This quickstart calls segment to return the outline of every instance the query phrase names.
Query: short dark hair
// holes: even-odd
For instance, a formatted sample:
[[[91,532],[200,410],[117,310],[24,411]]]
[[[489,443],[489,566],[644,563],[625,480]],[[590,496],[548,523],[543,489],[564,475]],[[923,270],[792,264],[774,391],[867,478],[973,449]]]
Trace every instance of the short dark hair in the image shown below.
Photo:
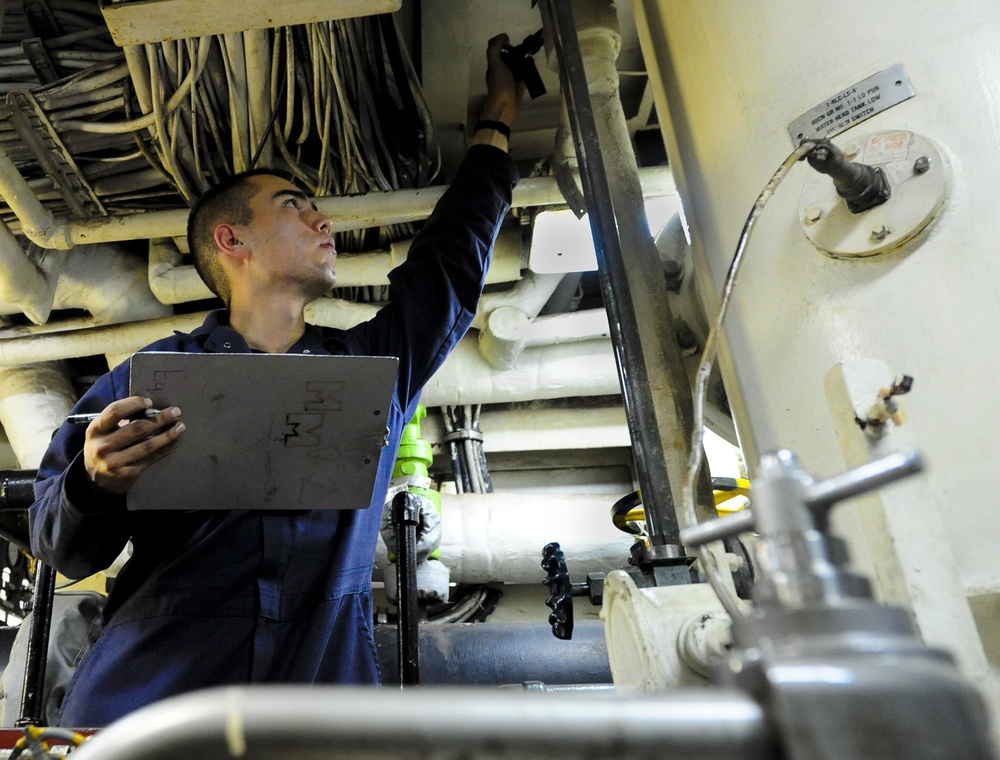
[[[220,262],[214,236],[216,227],[220,224],[249,225],[253,219],[251,204],[255,189],[249,179],[256,176],[274,176],[291,181],[288,175],[278,170],[259,168],[232,175],[202,194],[195,202],[188,217],[187,238],[189,249],[193,256],[196,270],[203,281],[228,307],[231,295],[230,286]]]

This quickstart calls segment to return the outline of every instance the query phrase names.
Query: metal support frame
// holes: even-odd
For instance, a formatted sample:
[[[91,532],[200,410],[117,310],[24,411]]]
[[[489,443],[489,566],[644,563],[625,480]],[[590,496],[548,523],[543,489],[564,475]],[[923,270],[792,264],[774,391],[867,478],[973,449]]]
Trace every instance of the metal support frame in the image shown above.
[[[43,713],[44,705],[43,696],[48,648],[55,587],[55,570],[43,563],[38,563],[35,580],[24,680],[24,688],[22,693],[20,717],[17,722],[17,726],[38,725],[43,724]]]
[[[542,0],[543,19],[553,37],[597,253],[601,285],[608,316],[649,533],[655,561],[684,562],[674,501],[680,501],[693,415],[690,386],[675,338],[676,330],[669,306],[663,269],[642,213],[642,195],[630,141],[615,139],[614,125],[626,123],[617,95],[599,120],[595,116],[570,0]],[[699,503],[703,510],[711,501],[707,473],[699,482]],[[606,164],[615,166],[615,172],[606,171]],[[665,545],[674,551],[656,551]],[[674,582],[683,582],[684,572]]]

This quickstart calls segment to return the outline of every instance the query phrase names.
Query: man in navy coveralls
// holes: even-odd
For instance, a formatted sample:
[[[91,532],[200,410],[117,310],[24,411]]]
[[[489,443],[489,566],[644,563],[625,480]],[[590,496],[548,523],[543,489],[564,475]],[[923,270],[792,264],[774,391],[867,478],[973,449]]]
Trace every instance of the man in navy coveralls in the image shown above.
[[[101,377],[73,411],[101,413],[88,427],[65,424],[58,430],[41,465],[29,518],[33,554],[72,579],[84,577],[108,567],[131,539],[133,554],[113,584],[97,641],[81,661],[65,696],[59,723],[68,726],[102,726],[148,703],[200,687],[264,682],[374,684],[380,680],[372,630],[371,573],[384,498],[403,427],[415,411],[421,388],[467,331],[477,307],[496,234],[509,208],[517,171],[509,156],[503,127],[515,118],[523,91],[499,57],[507,36],[499,35],[488,46],[487,95],[481,118],[501,125],[477,128],[463,166],[410,248],[407,261],[390,274],[392,301],[371,320],[345,331],[323,331],[304,322],[303,308],[334,286],[336,253],[328,219],[298,187],[276,174],[256,172],[208,192],[191,213],[189,240],[203,278],[226,303],[191,334],[175,334],[146,348],[155,351],[385,355],[400,357],[400,372],[389,415],[390,442],[382,456],[371,507],[365,510],[322,509],[290,513],[232,510],[127,511],[128,490],[145,468],[183,444],[184,423],[179,408],[166,409],[153,419],[122,423],[151,405],[149,399],[128,395],[129,361]]]

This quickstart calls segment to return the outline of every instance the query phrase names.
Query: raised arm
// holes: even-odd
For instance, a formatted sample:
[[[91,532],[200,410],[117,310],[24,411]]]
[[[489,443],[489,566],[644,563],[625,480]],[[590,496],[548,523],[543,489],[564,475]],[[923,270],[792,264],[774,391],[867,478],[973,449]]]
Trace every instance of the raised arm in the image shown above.
[[[405,262],[390,273],[392,304],[382,309],[372,321],[351,329],[342,338],[349,353],[381,353],[400,357],[399,402],[407,407],[414,401],[425,383],[467,331],[475,314],[497,233],[510,206],[512,190],[517,180],[517,168],[506,152],[509,143],[501,128],[476,129],[467,155],[450,186],[412,244]],[[499,55],[508,38],[502,34],[490,40],[487,52],[487,96],[480,119],[510,125],[517,114],[525,87],[513,77]]]

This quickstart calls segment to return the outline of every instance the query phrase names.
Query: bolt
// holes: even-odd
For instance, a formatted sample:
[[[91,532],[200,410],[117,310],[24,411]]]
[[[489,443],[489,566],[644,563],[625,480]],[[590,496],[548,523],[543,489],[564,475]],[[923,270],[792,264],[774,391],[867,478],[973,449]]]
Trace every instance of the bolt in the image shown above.
[[[676,338],[678,343],[682,350],[688,350],[698,347],[698,338],[692,329],[682,320],[678,320],[676,331]]]
[[[669,291],[676,293],[680,291],[683,280],[684,271],[682,266],[677,262],[672,259],[666,259],[663,263],[666,286]]]
[[[822,216],[823,212],[821,208],[817,206],[809,206],[805,212],[805,220],[807,224],[811,225],[816,223]]]
[[[871,236],[874,240],[878,241],[882,241],[889,235],[890,231],[883,224],[881,227],[873,230]]]
[[[930,167],[930,159],[926,156],[921,156],[916,159],[913,166],[914,172],[917,174],[922,174],[928,171]]]

